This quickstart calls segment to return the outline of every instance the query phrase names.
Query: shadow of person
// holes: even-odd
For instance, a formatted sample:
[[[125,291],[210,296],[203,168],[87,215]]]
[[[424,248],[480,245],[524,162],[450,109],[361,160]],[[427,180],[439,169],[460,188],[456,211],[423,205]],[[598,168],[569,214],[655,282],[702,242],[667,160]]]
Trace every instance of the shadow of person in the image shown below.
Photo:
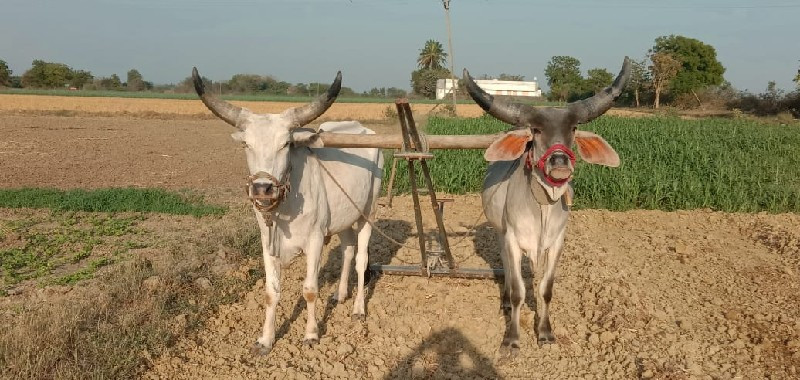
[[[439,378],[478,379],[495,379],[501,377],[493,365],[491,359],[481,354],[463,334],[458,329],[450,327],[431,334],[418,346],[398,363],[383,379]]]

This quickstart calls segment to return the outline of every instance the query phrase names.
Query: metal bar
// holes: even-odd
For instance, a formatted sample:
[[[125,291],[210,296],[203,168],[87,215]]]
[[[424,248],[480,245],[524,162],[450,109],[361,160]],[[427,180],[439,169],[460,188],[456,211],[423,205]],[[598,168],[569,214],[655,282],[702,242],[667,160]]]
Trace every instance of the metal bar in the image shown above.
[[[439,270],[431,270],[430,275],[433,277],[451,277],[471,279],[492,279],[499,280],[504,277],[504,269],[481,269],[461,268],[463,269]],[[368,268],[372,273],[393,275],[423,276],[427,277],[428,273],[420,270],[420,267],[412,266],[378,265],[372,265]]]
[[[424,230],[417,186],[416,175],[415,171],[414,160],[407,160],[407,164],[411,189],[414,206],[416,227],[418,234],[418,240],[422,263],[427,262],[427,258],[425,242]],[[401,103],[397,102],[396,104],[401,124],[402,132],[406,148],[410,146],[409,141],[409,131],[405,114],[405,110]],[[424,267],[417,268],[421,273],[424,273]]]
[[[431,202],[432,210],[435,216],[441,248],[444,252],[449,265],[452,269],[456,269],[456,263],[453,257],[450,249],[445,227],[443,221],[443,216],[440,211],[429,170],[426,160],[420,160],[420,164]],[[408,103],[402,105],[405,110],[407,118],[407,127],[415,145],[419,147],[423,146]]]
[[[346,148],[370,148],[401,149],[403,142],[402,136],[395,134],[390,135],[384,134],[366,134],[358,135],[327,132],[321,132],[319,136],[325,147]],[[426,135],[429,150],[444,149],[486,149],[498,138],[502,136],[501,134],[492,134],[488,135]]]

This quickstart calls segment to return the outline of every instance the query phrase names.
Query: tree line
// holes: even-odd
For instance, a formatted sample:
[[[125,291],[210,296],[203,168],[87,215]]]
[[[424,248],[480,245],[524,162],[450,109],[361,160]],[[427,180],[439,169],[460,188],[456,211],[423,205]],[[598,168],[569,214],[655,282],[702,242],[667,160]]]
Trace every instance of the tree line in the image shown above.
[[[617,103],[636,107],[649,106],[657,108],[664,104],[680,108],[735,109],[760,115],[772,115],[783,112],[790,112],[800,119],[800,68],[794,81],[798,86],[797,90],[787,93],[776,89],[774,82],[768,82],[766,92],[759,94],[736,90],[724,78],[725,68],[718,59],[715,48],[697,39],[676,35],[657,37],[642,59],[632,61],[631,78]],[[544,72],[550,91],[544,95],[548,100],[565,103],[587,98],[611,84],[615,76],[605,68],[590,68],[585,78],[582,74],[580,59],[569,56],[554,56],[549,61]],[[437,80],[451,78],[452,74],[445,67],[448,58],[440,42],[433,40],[427,40],[417,56],[417,69],[411,73],[411,83],[414,94],[429,98],[435,98]],[[498,79],[523,81],[524,77],[519,75],[501,74]],[[458,94],[464,97],[463,83],[459,82]],[[479,79],[490,79],[494,77],[484,74]]]
[[[699,40],[683,36],[670,35],[658,37],[642,59],[632,61],[632,75],[618,103],[638,107],[648,105],[658,109],[663,103],[680,108],[729,108],[762,115],[790,112],[800,118],[800,69],[793,80],[798,86],[797,91],[787,92],[776,89],[774,82],[769,82],[765,92],[758,94],[736,90],[724,78],[725,68],[719,60],[714,47]],[[151,91],[164,92],[193,92],[192,78],[188,77],[176,84],[157,85],[145,80],[136,69],[128,70],[125,82],[116,74],[106,77],[95,77],[88,71],[74,69],[62,63],[33,60],[31,68],[15,77],[4,61],[0,60],[0,87],[9,87],[42,89],[65,88],[88,90]],[[612,83],[614,75],[605,68],[590,68],[583,77],[580,59],[570,56],[553,56],[544,71],[550,91],[544,95],[551,101],[569,102],[589,97]],[[437,80],[452,78],[452,74],[446,67],[448,56],[440,42],[430,39],[425,42],[416,59],[417,67],[411,74],[411,95],[402,89],[394,87],[374,87],[358,94],[349,87],[343,87],[339,96],[350,97],[358,96],[394,98],[409,96],[435,99]],[[315,96],[327,88],[329,83],[291,83],[279,80],[269,75],[235,74],[229,80],[214,82],[204,77],[207,88],[219,94],[253,94]],[[479,79],[523,80],[525,76],[503,73],[496,76],[486,74],[478,75]],[[459,80],[458,96],[465,98],[463,83]]]
[[[194,91],[192,77],[187,77],[177,84],[155,85],[151,81],[146,81],[138,70],[134,69],[129,70],[124,81],[116,73],[108,77],[96,77],[89,71],[75,69],[63,63],[42,61],[37,59],[33,61],[31,67],[21,75],[15,76],[4,60],[0,60],[0,87],[43,89],[102,90],[111,91],[144,91],[189,93]],[[291,83],[266,75],[244,74],[235,74],[228,80],[215,82],[205,77],[202,78],[208,88],[219,94],[251,94],[313,96],[325,91],[331,83]],[[369,90],[358,93],[348,87],[343,87],[339,96],[350,97],[364,96],[393,98],[407,96],[407,91],[394,87],[374,87]]]

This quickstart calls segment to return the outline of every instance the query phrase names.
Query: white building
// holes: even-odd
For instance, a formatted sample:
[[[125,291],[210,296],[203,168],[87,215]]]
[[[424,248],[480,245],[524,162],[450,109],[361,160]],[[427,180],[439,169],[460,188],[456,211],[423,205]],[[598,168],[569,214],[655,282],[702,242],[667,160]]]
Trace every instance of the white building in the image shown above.
[[[487,80],[475,80],[475,83],[490,95],[518,96],[533,97],[542,97],[542,92],[535,77],[533,81],[509,81],[493,79]],[[452,79],[438,79],[436,89],[436,99],[442,99],[451,94],[454,83]]]

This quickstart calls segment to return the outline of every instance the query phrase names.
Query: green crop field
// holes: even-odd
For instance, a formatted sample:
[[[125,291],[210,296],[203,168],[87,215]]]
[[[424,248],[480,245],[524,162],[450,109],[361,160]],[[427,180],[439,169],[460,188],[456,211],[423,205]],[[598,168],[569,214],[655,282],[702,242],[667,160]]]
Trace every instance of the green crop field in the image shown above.
[[[572,184],[576,192],[575,207],[616,210],[641,209],[675,210],[704,208],[733,212],[800,212],[800,127],[768,124],[744,119],[714,119],[684,120],[674,117],[628,118],[604,116],[580,128],[600,134],[616,149],[623,163],[617,169],[587,164],[579,160]],[[479,150],[436,151],[436,157],[430,164],[436,190],[448,193],[480,192],[486,165]],[[431,118],[426,128],[429,134],[478,134],[504,131],[508,126],[491,117],[469,119]],[[409,191],[405,162],[400,162],[396,188],[400,192]],[[386,164],[387,182],[390,165]]]

